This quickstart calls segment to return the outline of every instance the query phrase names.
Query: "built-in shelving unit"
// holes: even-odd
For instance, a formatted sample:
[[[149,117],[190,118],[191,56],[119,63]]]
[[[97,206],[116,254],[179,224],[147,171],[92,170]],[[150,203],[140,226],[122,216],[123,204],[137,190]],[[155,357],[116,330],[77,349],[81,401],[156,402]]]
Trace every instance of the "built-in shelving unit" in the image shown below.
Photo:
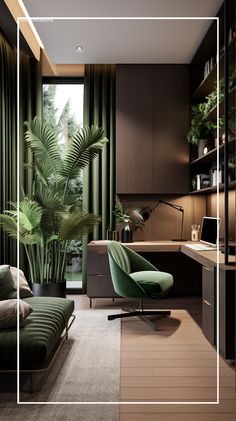
[[[235,106],[235,100],[236,90],[236,86],[232,88],[229,93],[229,109],[230,109]],[[207,116],[208,119],[211,120],[216,120],[217,118],[217,106],[215,106],[215,107],[211,109]],[[224,100],[222,100],[219,104],[219,114],[220,116],[224,114]]]
[[[190,194],[208,194],[213,193],[217,191],[217,187],[216,185],[214,186],[203,188],[199,190],[190,191]],[[236,186],[236,181],[231,181],[233,182],[229,182],[229,189],[234,189]],[[219,185],[219,191],[223,191],[224,189],[224,184],[222,183],[220,184]]]
[[[196,89],[192,95],[191,100],[193,102],[198,102],[202,100],[212,89],[217,79],[217,65],[215,64],[211,71],[208,75],[200,84]],[[229,62],[229,66],[230,72],[234,70],[235,61],[236,39],[234,38],[229,44],[229,55],[230,59]],[[224,54],[223,52],[220,56],[219,65],[219,70],[220,80],[223,76],[224,70]]]
[[[215,171],[217,168],[217,159],[219,151],[219,161],[221,173],[220,175],[222,182],[218,188],[222,191],[224,187],[224,172],[225,164],[224,160],[225,154],[225,147],[224,143],[220,144],[218,151],[214,146],[214,140],[210,138],[207,147],[211,149],[205,154],[196,158],[197,148],[191,146],[191,160],[189,165],[190,183],[190,194],[206,193],[205,194],[216,192],[217,188],[215,185]],[[216,47],[216,27],[214,22],[209,29],[191,64],[190,69],[192,73],[192,82],[195,88],[191,96],[191,104],[194,105],[205,102],[206,98],[216,87],[217,73],[217,65],[215,64],[204,80],[201,80],[207,64],[211,62],[211,60],[215,61]],[[234,34],[228,45],[228,65],[229,79],[235,72],[236,44],[235,29]],[[235,151],[236,137],[229,129],[227,155],[227,161],[235,163]],[[236,84],[234,75],[233,83],[230,86],[230,90],[228,94],[228,108],[230,112],[236,105]],[[221,51],[219,61],[219,78],[222,79],[224,75],[225,49],[222,44],[223,27],[221,27]],[[217,105],[210,110],[206,119],[216,123],[217,119]],[[225,116],[225,103],[224,99],[219,102],[219,117]],[[229,181],[229,189],[235,188],[235,170],[233,175],[231,170]],[[192,185],[196,182],[195,178],[199,181],[195,184],[199,186],[199,182],[202,187],[200,190],[192,190]],[[224,10],[222,7],[219,12],[220,21],[223,22]],[[234,28],[234,21],[232,16],[229,26],[232,35],[232,28]],[[210,182],[210,187],[205,187],[207,180],[207,175],[209,178],[208,185]],[[222,139],[224,128],[219,132]],[[197,82],[199,83],[196,88]],[[232,135],[235,137],[232,139]]]
[[[195,166],[208,164],[213,162],[217,160],[217,148],[215,148],[211,150],[206,154],[190,162],[190,166],[194,167]],[[229,141],[229,153],[231,153],[235,152],[235,146],[236,138],[234,138]],[[221,144],[218,149],[219,151],[219,158],[223,158],[224,154],[224,144]]]

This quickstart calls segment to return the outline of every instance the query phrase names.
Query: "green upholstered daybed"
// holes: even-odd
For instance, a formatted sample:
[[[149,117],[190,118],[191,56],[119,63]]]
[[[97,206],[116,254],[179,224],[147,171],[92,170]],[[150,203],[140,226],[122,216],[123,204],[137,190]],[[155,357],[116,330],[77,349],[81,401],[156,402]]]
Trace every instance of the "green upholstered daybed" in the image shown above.
[[[20,281],[20,285],[21,307],[25,307],[29,314],[21,321],[19,330],[20,344],[20,370],[31,372],[44,369],[48,367],[63,338],[67,337],[68,330],[73,322],[75,316],[73,315],[74,307],[74,301],[63,298],[49,297],[34,297],[27,284],[23,289]],[[14,371],[17,367],[17,331],[15,326],[4,326],[4,314],[0,315],[0,371]],[[15,292],[10,288],[6,287],[6,283],[12,283],[11,275],[9,266],[3,265],[6,267],[0,266],[0,306],[3,307],[14,302],[16,308],[16,286],[14,286]]]

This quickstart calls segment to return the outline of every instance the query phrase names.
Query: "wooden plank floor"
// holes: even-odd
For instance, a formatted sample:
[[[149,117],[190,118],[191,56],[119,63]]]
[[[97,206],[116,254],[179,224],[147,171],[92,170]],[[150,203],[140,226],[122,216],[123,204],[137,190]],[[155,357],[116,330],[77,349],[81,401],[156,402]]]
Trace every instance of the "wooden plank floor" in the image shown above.
[[[158,302],[158,308],[172,309],[171,317],[157,320],[159,330],[155,332],[139,318],[122,319],[121,359],[120,400],[127,402],[148,402],[152,401],[165,402],[189,402],[196,401],[201,402],[216,401],[216,352],[203,335],[200,327],[201,319],[201,304],[199,299],[186,298],[163,300]],[[236,419],[235,369],[220,358],[220,404],[214,404],[145,404],[130,404],[120,405],[120,421],[201,421],[216,421],[220,420],[229,421]],[[108,308],[121,307],[121,300],[116,300],[114,304],[109,300],[96,299],[94,303],[94,308]],[[88,307],[87,297],[81,296],[75,300],[80,308]]]

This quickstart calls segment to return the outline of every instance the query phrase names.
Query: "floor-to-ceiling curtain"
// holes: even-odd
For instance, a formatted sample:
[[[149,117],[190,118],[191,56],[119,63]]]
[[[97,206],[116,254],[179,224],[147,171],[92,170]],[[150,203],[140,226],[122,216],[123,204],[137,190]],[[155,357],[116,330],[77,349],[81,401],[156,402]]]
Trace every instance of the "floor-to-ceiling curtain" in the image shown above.
[[[17,78],[16,61],[17,57],[15,48],[9,44],[4,36],[0,31],[0,158],[1,162],[0,169],[0,213],[9,208],[9,202],[17,200]],[[32,178],[29,172],[26,174],[23,164],[25,162],[30,162],[31,158],[25,147],[24,138],[24,121],[41,114],[41,75],[40,64],[33,58],[21,52],[20,57],[20,92],[19,99],[20,104],[19,108],[20,124],[20,142],[19,146],[20,154],[20,182],[26,192],[30,192],[32,184]],[[16,242],[12,240],[0,229],[0,263],[8,263],[12,265],[16,265]]]
[[[85,65],[84,92],[84,126],[89,125],[96,125],[104,128],[105,134],[109,141],[101,152],[100,156],[90,163],[89,168],[84,171],[83,180],[83,206],[84,210],[100,215],[102,220],[99,226],[95,228],[93,233],[89,239],[106,239],[106,229],[114,229],[114,220],[115,184],[115,65],[102,65],[96,64],[94,65]],[[86,292],[87,264],[87,243],[88,239],[84,237],[83,246],[83,292]]]

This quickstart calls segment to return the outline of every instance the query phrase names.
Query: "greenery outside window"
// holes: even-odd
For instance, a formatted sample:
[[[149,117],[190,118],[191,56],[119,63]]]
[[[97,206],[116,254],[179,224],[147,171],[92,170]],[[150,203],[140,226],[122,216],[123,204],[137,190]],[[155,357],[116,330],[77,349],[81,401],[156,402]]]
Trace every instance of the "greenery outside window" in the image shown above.
[[[66,148],[67,142],[70,142],[70,138],[83,123],[83,109],[84,83],[82,78],[43,78],[43,120],[58,130],[58,142],[60,146],[61,153],[63,154]],[[82,289],[82,245],[81,241],[72,240],[70,243],[68,248],[69,250],[67,258],[66,273],[67,289]],[[76,195],[80,200],[82,206],[83,181],[82,172],[75,182],[72,183],[70,187],[72,193]]]

